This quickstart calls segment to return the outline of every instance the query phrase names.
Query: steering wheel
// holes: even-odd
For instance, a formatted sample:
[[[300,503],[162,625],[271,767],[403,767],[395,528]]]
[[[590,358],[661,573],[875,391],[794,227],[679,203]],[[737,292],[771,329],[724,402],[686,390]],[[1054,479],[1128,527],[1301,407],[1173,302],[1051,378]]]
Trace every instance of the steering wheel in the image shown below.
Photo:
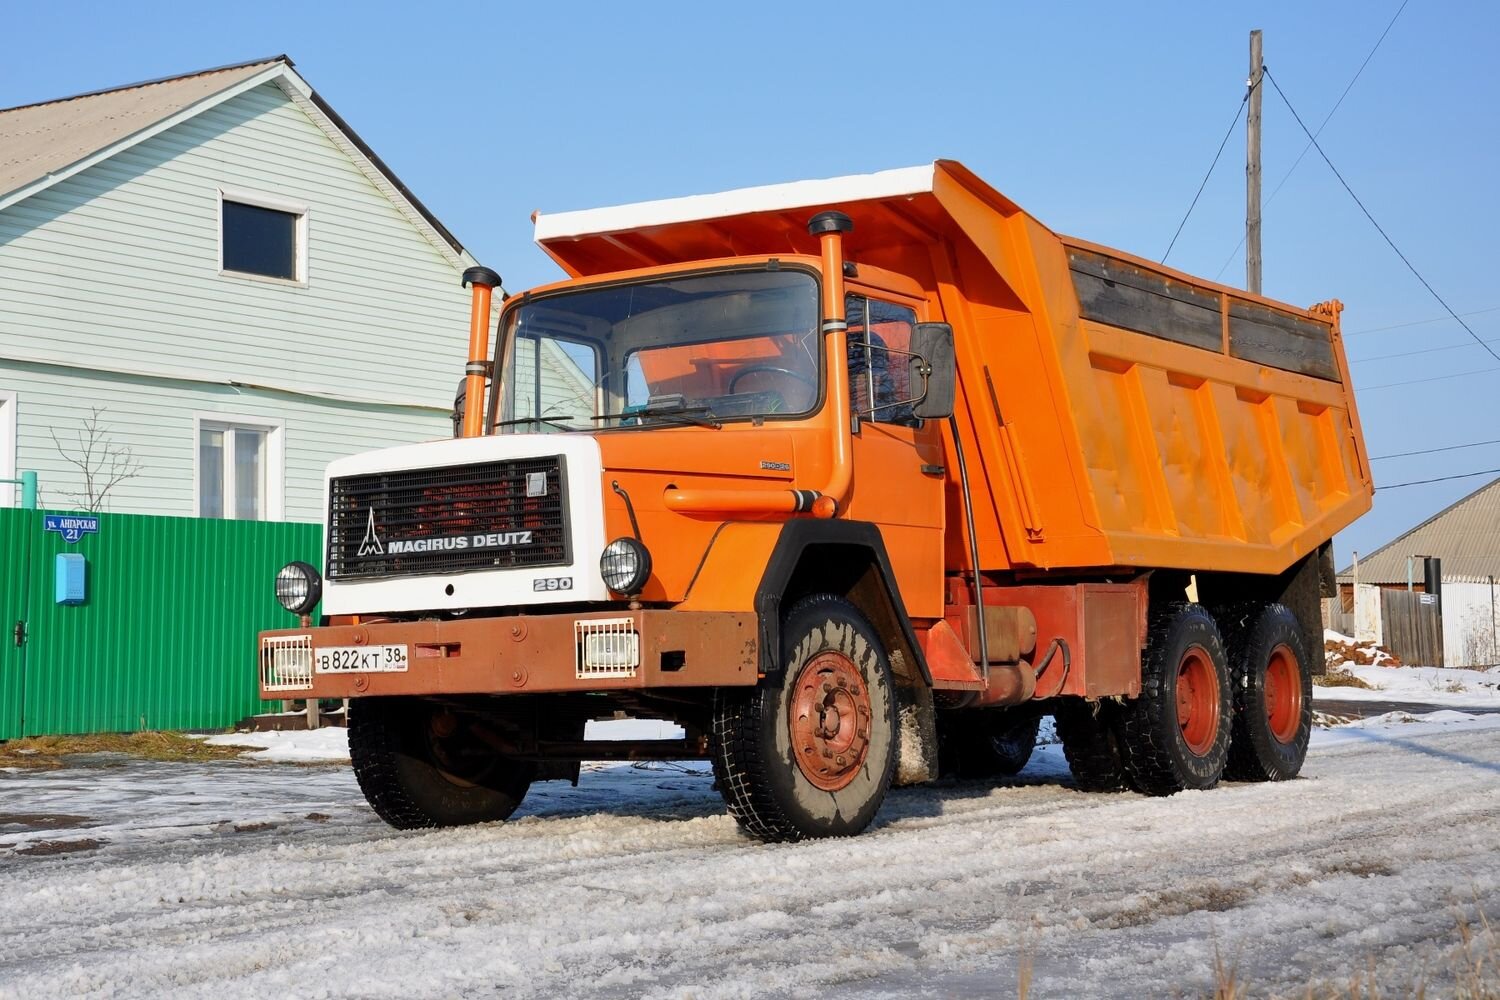
[[[769,373],[783,375],[802,383],[810,388],[816,390],[817,386],[814,380],[798,372],[783,367],[767,364],[754,364],[741,369],[730,378],[727,387],[729,393],[733,394],[739,381],[745,376],[758,373]]]

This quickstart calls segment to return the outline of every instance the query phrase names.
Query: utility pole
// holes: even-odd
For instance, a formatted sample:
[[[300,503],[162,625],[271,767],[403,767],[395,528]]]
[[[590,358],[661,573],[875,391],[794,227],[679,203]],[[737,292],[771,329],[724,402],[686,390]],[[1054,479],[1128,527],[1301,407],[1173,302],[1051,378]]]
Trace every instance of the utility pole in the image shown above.
[[[1262,50],[1262,31],[1257,29],[1250,32],[1250,67],[1247,123],[1246,208],[1246,290],[1259,295],[1262,289],[1261,221],[1261,83],[1263,69]]]

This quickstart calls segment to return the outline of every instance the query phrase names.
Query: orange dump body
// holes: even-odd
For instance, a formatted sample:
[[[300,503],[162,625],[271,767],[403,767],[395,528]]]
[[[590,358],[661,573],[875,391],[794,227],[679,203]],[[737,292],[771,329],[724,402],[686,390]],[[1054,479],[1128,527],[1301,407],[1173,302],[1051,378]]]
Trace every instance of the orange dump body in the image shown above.
[[[707,216],[671,207],[574,229],[539,230],[539,243],[574,278],[734,258],[813,258],[820,250],[806,223],[812,213],[836,208],[855,222],[842,241],[852,291],[862,283],[910,297],[924,319],[952,324],[958,363],[957,429],[968,463],[980,570],[1023,578],[1043,573],[1145,568],[1272,574],[1286,570],[1369,509],[1373,490],[1340,331],[1338,302],[1302,309],[1207,282],[1125,254],[1055,234],[960,165],[940,160],[926,173],[903,172],[901,183],[854,185],[834,200],[770,203],[747,191],[742,210],[716,203]],[[942,562],[901,551],[899,503],[876,504],[873,495],[920,495],[923,477],[855,464],[852,518],[863,501],[868,520],[894,520],[896,576],[923,580],[907,603],[914,617],[940,616],[939,576],[971,568],[954,439],[945,425],[928,429],[935,453],[923,467],[945,469],[943,515],[924,527],[941,533]],[[705,443],[717,454],[696,456],[685,433],[600,437],[607,465],[702,474],[747,465],[722,436]],[[667,352],[648,362],[685,379],[711,380],[749,360],[773,363],[779,347],[771,338],[734,345],[735,357]],[[715,572],[764,557],[768,541],[728,531],[710,555],[694,544],[690,569],[710,594]],[[806,429],[789,424],[758,444],[759,458],[806,453],[815,466],[823,453],[798,436],[822,426],[815,420]],[[670,585],[659,596],[673,600],[693,596]],[[719,529],[699,517],[696,535]]]

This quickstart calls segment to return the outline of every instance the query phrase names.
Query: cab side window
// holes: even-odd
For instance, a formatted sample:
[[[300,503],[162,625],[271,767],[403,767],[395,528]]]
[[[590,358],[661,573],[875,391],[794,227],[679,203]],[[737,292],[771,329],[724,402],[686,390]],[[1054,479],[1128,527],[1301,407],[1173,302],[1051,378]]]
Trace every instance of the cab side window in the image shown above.
[[[850,293],[845,302],[848,327],[848,362],[852,411],[867,420],[911,426],[919,424],[912,412],[909,355],[916,316],[912,308]]]

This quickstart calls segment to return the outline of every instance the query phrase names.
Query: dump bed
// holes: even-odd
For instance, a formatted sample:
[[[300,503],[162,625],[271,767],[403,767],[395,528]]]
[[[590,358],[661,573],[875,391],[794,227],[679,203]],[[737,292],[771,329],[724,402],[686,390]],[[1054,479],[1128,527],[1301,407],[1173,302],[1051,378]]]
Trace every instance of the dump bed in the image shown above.
[[[1186,275],[1125,254],[1053,233],[959,164],[942,160],[930,166],[537,218],[537,241],[571,274],[580,276],[638,267],[726,257],[818,252],[806,220],[819,209],[838,208],[855,221],[844,248],[856,266],[905,274],[926,290],[929,316],[953,324],[959,367],[957,426],[970,469],[981,563],[989,571],[1064,570],[1120,566],[1275,573],[1311,551],[1370,507],[1372,487],[1339,327],[1337,301],[1304,310]],[[967,564],[966,539],[951,531],[948,565]],[[949,482],[949,525],[962,525],[957,483]],[[855,469],[855,490],[881,471]],[[956,469],[955,441],[948,436],[949,469]]]

